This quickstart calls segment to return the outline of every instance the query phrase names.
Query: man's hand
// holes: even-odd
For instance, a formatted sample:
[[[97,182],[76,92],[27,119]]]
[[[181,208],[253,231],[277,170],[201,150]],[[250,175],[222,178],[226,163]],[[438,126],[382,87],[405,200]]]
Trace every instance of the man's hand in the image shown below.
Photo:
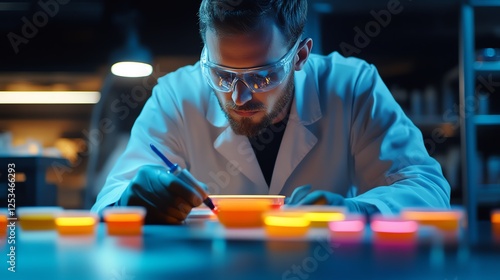
[[[186,219],[192,208],[201,205],[203,200],[201,195],[194,189],[167,171],[166,167],[147,165],[140,168],[138,172],[127,187],[117,204],[120,206],[143,206],[147,209],[146,223],[165,224],[180,224]]]
[[[294,190],[290,197],[286,197],[285,200],[285,204],[291,205],[295,205],[300,201],[306,196],[307,196],[311,189],[311,185],[303,185],[294,189]]]
[[[317,190],[308,194],[299,201],[296,205],[325,205],[344,206],[345,204],[345,200],[342,196],[335,193],[330,192],[321,190]]]
[[[360,201],[357,201],[353,199],[346,199],[342,196],[338,194],[326,191],[320,190],[316,190],[306,195],[299,201],[295,205],[299,206],[302,205],[321,205],[344,206],[350,213],[359,213],[367,215],[371,215],[380,212],[378,208],[374,205]]]

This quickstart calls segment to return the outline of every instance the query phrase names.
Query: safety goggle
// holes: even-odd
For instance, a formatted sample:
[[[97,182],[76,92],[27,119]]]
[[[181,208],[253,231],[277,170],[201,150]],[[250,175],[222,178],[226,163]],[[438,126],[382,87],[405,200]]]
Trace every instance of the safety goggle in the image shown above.
[[[231,68],[222,66],[208,61],[208,54],[206,46],[203,48],[200,60],[202,71],[208,83],[215,91],[224,92],[232,92],[237,82],[240,81],[244,83],[254,94],[271,90],[281,84],[285,79],[292,69],[293,63],[290,63],[295,56],[300,40],[300,38],[294,45],[281,59],[274,63],[258,67],[248,68]]]

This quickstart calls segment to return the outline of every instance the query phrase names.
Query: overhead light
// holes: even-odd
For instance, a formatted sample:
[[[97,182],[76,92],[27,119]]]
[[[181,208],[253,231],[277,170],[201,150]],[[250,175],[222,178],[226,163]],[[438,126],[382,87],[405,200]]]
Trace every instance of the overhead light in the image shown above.
[[[96,104],[100,99],[100,92],[94,91],[0,91],[0,104]]]
[[[141,62],[129,61],[121,61],[123,62],[118,62],[112,65],[111,72],[115,75],[125,77],[143,77],[151,75],[153,68],[150,64],[145,63]]]
[[[126,33],[126,41],[124,47],[116,51],[112,55],[112,63],[111,72],[115,75],[125,77],[145,77],[151,75],[153,68],[151,64],[152,58],[150,51],[140,44],[137,30],[134,23],[134,13],[130,14],[126,14],[122,19],[122,23],[125,27],[122,26]]]

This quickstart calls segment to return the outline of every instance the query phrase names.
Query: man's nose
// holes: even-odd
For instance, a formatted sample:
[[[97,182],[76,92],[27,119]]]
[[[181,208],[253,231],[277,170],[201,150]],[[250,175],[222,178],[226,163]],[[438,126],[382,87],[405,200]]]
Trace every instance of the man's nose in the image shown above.
[[[235,105],[240,106],[244,105],[244,104],[252,99],[252,93],[245,83],[239,80],[238,80],[235,85],[234,90],[232,94],[232,99],[235,104]]]

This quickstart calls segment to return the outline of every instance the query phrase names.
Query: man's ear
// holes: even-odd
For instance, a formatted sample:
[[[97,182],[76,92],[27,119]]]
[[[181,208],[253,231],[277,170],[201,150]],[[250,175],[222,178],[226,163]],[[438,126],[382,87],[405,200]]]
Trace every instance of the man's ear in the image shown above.
[[[298,60],[296,60],[294,66],[294,70],[297,71],[301,70],[308,58],[313,46],[313,40],[310,38],[306,38],[300,43],[296,57],[298,56]]]

